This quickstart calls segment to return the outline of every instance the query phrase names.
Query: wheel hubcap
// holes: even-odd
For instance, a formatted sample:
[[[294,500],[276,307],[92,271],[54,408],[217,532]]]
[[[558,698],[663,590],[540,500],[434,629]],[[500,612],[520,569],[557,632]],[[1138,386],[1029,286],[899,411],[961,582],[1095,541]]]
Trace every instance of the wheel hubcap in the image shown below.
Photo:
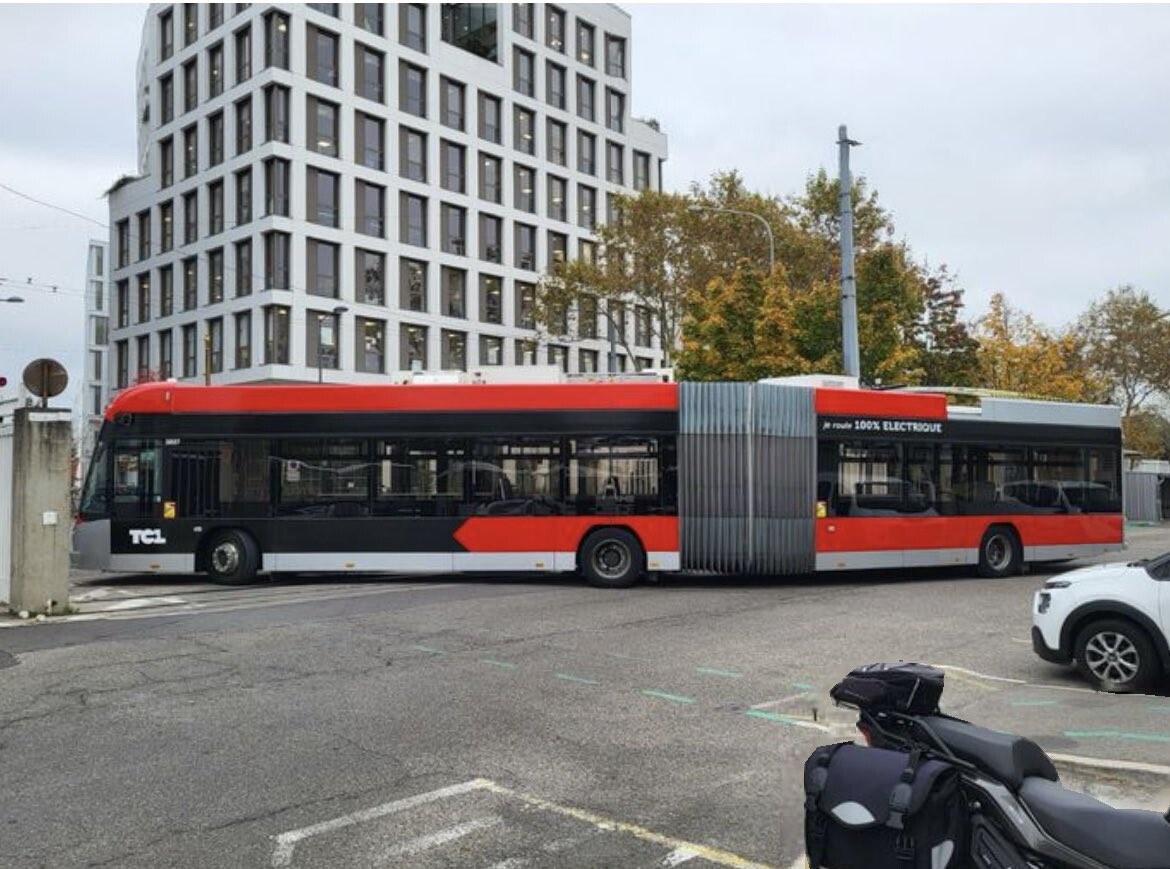
[[[996,535],[989,539],[985,548],[985,553],[988,564],[995,570],[1002,570],[1007,566],[1010,560],[1011,547],[1007,540],[1001,535]]]
[[[628,570],[631,559],[630,551],[624,544],[614,541],[607,541],[596,549],[593,556],[593,566],[597,573],[608,578],[615,578],[623,576]]]
[[[1090,638],[1085,646],[1085,665],[1095,677],[1104,682],[1123,683],[1131,681],[1140,670],[1140,657],[1135,646],[1125,635],[1115,632],[1101,632]]]
[[[210,559],[213,570],[218,573],[225,574],[234,572],[238,568],[240,561],[240,552],[234,544],[229,542],[223,542],[216,546],[212,551]]]

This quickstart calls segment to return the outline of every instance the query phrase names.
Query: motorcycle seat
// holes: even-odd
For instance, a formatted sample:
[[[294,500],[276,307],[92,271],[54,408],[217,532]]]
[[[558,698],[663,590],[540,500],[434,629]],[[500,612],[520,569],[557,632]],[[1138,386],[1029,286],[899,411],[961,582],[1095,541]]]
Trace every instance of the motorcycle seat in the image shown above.
[[[921,720],[961,759],[973,764],[994,777],[1015,792],[1028,777],[1037,777],[1054,782],[1058,780],[1058,774],[1051,760],[1036,743],[1024,737],[977,726],[961,720],[942,716],[923,716]]]
[[[1164,869],[1170,865],[1170,823],[1157,812],[1117,809],[1079,792],[1069,790],[1049,780],[1032,777],[1025,780],[1018,793],[1021,800],[1049,835],[1080,853],[1114,869]]]

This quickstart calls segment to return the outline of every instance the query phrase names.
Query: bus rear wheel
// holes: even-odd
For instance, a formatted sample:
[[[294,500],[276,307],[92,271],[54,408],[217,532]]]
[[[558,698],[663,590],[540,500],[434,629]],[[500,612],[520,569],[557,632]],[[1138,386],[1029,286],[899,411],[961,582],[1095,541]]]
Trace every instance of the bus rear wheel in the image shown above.
[[[1000,578],[1016,574],[1021,570],[1023,557],[1022,550],[1017,533],[1009,526],[991,526],[986,531],[980,544],[978,570],[981,577]]]
[[[257,545],[251,536],[241,531],[231,529],[214,533],[208,542],[205,551],[205,563],[207,575],[212,582],[228,585],[248,584],[255,576],[260,566],[260,553]]]
[[[620,528],[606,528],[593,533],[586,541],[581,551],[580,562],[581,571],[589,584],[600,588],[627,588],[636,584],[644,572],[645,554],[637,538],[630,532]]]

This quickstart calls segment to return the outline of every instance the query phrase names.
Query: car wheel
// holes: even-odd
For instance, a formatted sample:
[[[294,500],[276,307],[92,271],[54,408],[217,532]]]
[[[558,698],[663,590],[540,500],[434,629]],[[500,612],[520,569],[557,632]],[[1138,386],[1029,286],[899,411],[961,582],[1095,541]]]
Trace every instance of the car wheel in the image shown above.
[[[259,570],[260,556],[258,546],[249,534],[235,530],[218,531],[210,540],[206,550],[206,572],[211,581],[227,585],[244,584],[251,581]]]
[[[639,542],[634,535],[624,529],[612,528],[596,532],[589,537],[581,551],[580,567],[587,581],[595,587],[612,588],[627,588],[635,585],[644,571],[645,555]]]
[[[1077,665],[1082,674],[1100,690],[1116,693],[1141,693],[1149,687],[1159,674],[1159,665],[1154,647],[1145,631],[1134,623],[1118,619],[1104,619],[1091,623],[1079,633],[1075,649]]]
[[[980,544],[978,567],[979,574],[984,577],[1001,578],[1019,573],[1022,562],[1022,551],[1018,537],[1013,529],[1007,526],[991,526],[985,533]]]

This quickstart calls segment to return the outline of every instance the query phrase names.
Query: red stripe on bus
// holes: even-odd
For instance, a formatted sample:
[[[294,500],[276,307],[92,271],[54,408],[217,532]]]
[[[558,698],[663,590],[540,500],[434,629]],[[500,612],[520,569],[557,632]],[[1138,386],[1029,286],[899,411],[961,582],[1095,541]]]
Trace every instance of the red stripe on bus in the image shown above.
[[[131,387],[117,394],[105,411],[107,421],[126,413],[324,413],[333,412],[571,410],[674,410],[678,407],[676,383],[451,384],[435,385],[328,385],[302,384],[215,386],[167,383],[152,383]]]
[[[895,550],[977,548],[987,528],[994,524],[1008,524],[1016,529],[1024,546],[1121,543],[1123,539],[1123,517],[1119,514],[1040,515],[1028,514],[916,517],[829,517],[816,519],[815,546],[817,552],[888,551]]]
[[[455,539],[469,552],[494,552],[575,551],[585,535],[593,526],[623,526],[629,528],[640,540],[646,551],[675,552],[679,551],[678,517],[673,516],[478,516],[467,519],[454,534]]]
[[[939,394],[902,393],[893,391],[816,388],[814,402],[816,413],[820,415],[851,415],[877,417],[947,419],[946,395]]]

